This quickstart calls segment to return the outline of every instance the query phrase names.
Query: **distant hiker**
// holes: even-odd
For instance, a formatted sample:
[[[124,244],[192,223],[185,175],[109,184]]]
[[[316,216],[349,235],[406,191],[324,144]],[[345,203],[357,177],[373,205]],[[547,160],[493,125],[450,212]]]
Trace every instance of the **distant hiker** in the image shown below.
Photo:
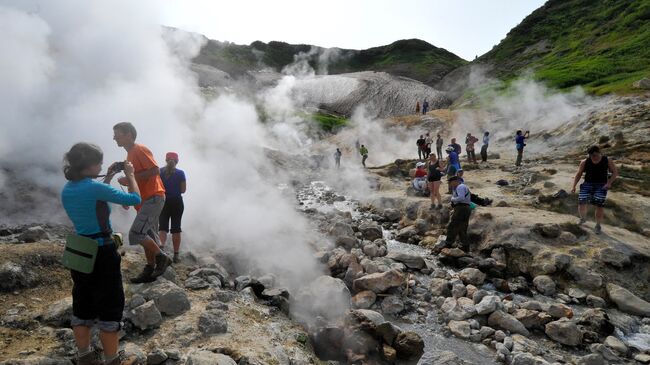
[[[340,164],[342,153],[339,148],[337,148],[335,154],[334,152],[334,156],[336,168],[340,168]]]
[[[452,137],[450,146],[452,146],[457,155],[460,156],[462,151],[460,144],[456,143],[456,138],[453,138]]]
[[[427,113],[429,108],[429,104],[427,100],[425,99],[423,103],[422,112],[423,115]]]
[[[119,170],[116,163],[111,165],[102,183],[94,180],[100,173],[102,168],[103,154],[98,146],[87,143],[76,143],[64,156],[64,174],[68,181],[62,190],[61,197],[63,206],[74,227],[76,235],[86,237],[97,242],[98,249],[92,273],[84,273],[70,269],[73,284],[72,295],[72,314],[71,323],[78,352],[75,364],[82,365],[97,364],[96,354],[91,347],[91,331],[96,322],[99,329],[105,364],[116,365],[120,364],[118,353],[119,333],[125,301],[120,264],[121,260],[114,241],[112,227],[110,220],[110,203],[132,206],[142,203],[132,164],[128,161],[122,162],[128,193],[124,192],[111,186],[110,181]]]
[[[478,138],[477,138],[469,133],[468,132],[466,139],[466,149],[468,160],[468,162],[477,164],[477,162],[475,154],[475,143],[478,142]]]
[[[184,171],[176,167],[179,161],[178,153],[173,152],[166,153],[166,166],[160,169],[160,176],[165,189],[165,202],[159,218],[159,236],[161,243],[161,250],[166,245],[167,233],[171,233],[172,237],[173,251],[173,262],[176,263],[180,262],[179,255],[179,250],[181,242],[181,222],[184,209],[184,204],[182,196],[186,191],[186,177]],[[170,227],[170,220],[171,222],[171,230]]]
[[[584,182],[580,185],[579,196],[579,215],[580,219],[579,224],[585,223],[588,208],[587,205],[588,202],[595,206],[595,221],[596,219],[595,232],[599,235],[601,231],[601,225],[604,214],[604,205],[608,191],[618,176],[618,170],[613,161],[606,156],[602,155],[598,146],[593,146],[588,149],[588,157],[580,163],[579,168],[575,176],[571,192],[575,193],[577,184],[585,173]],[[608,179],[609,172],[611,175]]]
[[[360,143],[358,139],[355,142],[355,149],[358,151],[360,148]]]
[[[442,160],[443,156],[442,151],[442,147],[444,143],[444,142],[440,134],[437,134],[436,145],[436,153],[438,158]]]
[[[427,185],[427,172],[425,169],[425,162],[416,162],[416,168],[412,185],[415,189],[417,191],[422,194],[426,193]]]
[[[529,138],[530,131],[526,131],[523,135],[521,130],[517,130],[515,139],[516,145],[517,155],[516,162],[516,166],[520,166],[522,161],[524,147],[526,146],[525,140]]]
[[[415,110],[416,114],[419,114],[420,110],[420,104],[418,100],[416,103],[416,108]]]
[[[423,135],[420,135],[420,137],[417,141],[416,143],[418,150],[418,159],[422,159],[426,158],[426,147],[425,145],[426,143]]]
[[[359,150],[360,154],[362,157],[362,164],[365,168],[366,167],[365,162],[368,157],[368,149],[362,144]]]
[[[425,148],[426,155],[425,153],[425,158],[431,153],[431,149],[433,141],[433,140],[428,132],[425,135],[425,144],[426,150]]]
[[[487,152],[489,145],[489,132],[485,132],[483,136],[483,144],[481,148],[481,153],[480,151],[482,162],[487,162],[488,156]]]
[[[448,146],[446,150],[448,155],[446,163],[447,169],[447,177],[455,176],[458,170],[462,169],[461,168],[459,155],[457,154],[452,146]],[[448,187],[448,194],[452,194],[452,189],[450,184]]]
[[[452,245],[455,243],[457,237],[459,237],[462,249],[468,252],[469,248],[469,244],[467,236],[468,225],[471,213],[471,193],[469,189],[461,180],[458,176],[452,176],[448,178],[448,182],[451,187],[453,192],[451,200],[453,209],[447,229],[447,234],[446,243]]]
[[[443,173],[444,166],[441,166],[441,161],[437,158],[436,154],[431,153],[429,158],[428,165],[428,169],[427,180],[429,184],[430,195],[431,201],[431,209],[438,209],[442,208],[442,198],[440,192],[441,179],[444,174]],[[435,203],[437,199],[438,204],[436,207]]]
[[[160,242],[158,231],[159,217],[165,202],[165,189],[160,176],[160,170],[151,152],[146,146],[135,143],[137,132],[134,126],[127,122],[120,122],[113,127],[114,139],[119,147],[123,147],[127,152],[127,160],[133,164],[135,171],[135,177],[142,196],[142,205],[136,207],[137,214],[129,232],[129,245],[141,245],[144,249],[147,263],[139,275],[129,280],[133,283],[142,283],[154,281],[157,277],[163,274],[173,261],[159,248]],[[117,180],[122,185],[127,185],[127,179],[123,177]]]

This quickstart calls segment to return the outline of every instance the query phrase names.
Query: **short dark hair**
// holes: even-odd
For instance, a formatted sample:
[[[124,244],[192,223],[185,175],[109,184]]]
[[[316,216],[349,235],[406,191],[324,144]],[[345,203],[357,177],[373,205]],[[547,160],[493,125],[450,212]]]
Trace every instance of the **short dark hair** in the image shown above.
[[[119,123],[118,123],[113,126],[113,130],[117,130],[123,133],[129,133],[133,136],[134,140],[137,138],[137,132],[135,127],[129,122],[121,122]]]
[[[489,135],[489,131],[488,133],[486,130],[485,135]]]
[[[588,150],[588,155],[591,155],[595,153],[600,153],[600,148],[597,146],[591,146]]]
[[[70,181],[77,181],[86,177],[81,173],[84,169],[103,162],[103,153],[100,147],[94,144],[81,142],[72,146],[70,150],[64,155],[64,165],[63,169],[66,179]]]
[[[516,133],[518,135],[522,134],[522,130],[517,130]]]
[[[462,179],[458,176],[454,176],[456,175],[449,177],[447,181],[450,182],[456,181],[460,181]]]

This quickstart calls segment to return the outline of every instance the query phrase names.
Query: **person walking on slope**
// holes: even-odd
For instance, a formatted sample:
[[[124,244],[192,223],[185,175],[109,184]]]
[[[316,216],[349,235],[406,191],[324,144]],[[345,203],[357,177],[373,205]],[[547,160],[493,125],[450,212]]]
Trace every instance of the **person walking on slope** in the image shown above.
[[[429,104],[427,100],[425,99],[423,103],[422,110],[422,114],[424,115],[428,112],[429,106]]]
[[[442,209],[442,198],[440,192],[441,179],[443,175],[444,166],[445,165],[441,166],[441,161],[437,158],[436,154],[431,153],[428,163],[428,172],[427,179],[429,186],[431,202],[431,209]],[[437,199],[438,205],[435,205]]]
[[[593,146],[588,149],[588,157],[580,163],[578,170],[575,176],[571,192],[575,194],[576,186],[584,174],[584,181],[580,186],[578,211],[580,219],[579,224],[585,223],[588,208],[587,205],[588,202],[595,206],[595,216],[596,224],[594,229],[596,234],[600,234],[602,229],[601,224],[603,220],[604,212],[604,205],[608,191],[618,176],[618,170],[613,161],[606,156],[602,155],[598,146]],[[611,173],[610,177],[607,176]]]
[[[135,143],[137,132],[134,126],[127,122],[120,122],[113,127],[114,139],[119,147],[123,147],[127,152],[127,160],[133,164],[135,171],[135,177],[141,194],[142,204],[136,207],[137,213],[129,232],[129,245],[141,245],[145,250],[146,264],[139,275],[129,280],[133,283],[142,283],[154,281],[158,276],[162,275],[173,261],[159,248],[160,242],[158,231],[159,217],[165,202],[165,189],[160,176],[160,170],[151,152],[146,146]],[[122,185],[128,185],[127,177],[122,177],[117,181]]]
[[[362,164],[365,169],[366,166],[365,161],[367,160],[368,156],[368,149],[362,144],[359,150],[360,154],[362,157]]]
[[[340,164],[342,153],[339,148],[337,148],[335,153],[334,154],[335,164],[337,169],[340,168]]]
[[[489,145],[489,132],[486,131],[483,136],[483,144],[481,148],[480,154],[481,156],[482,162],[487,162],[488,155],[487,152]]]
[[[425,135],[425,158],[430,155],[433,142],[433,140],[431,137],[429,132],[428,131]]]
[[[134,173],[134,166],[128,160],[123,163],[128,194],[111,186],[110,182],[117,172],[116,163],[110,166],[103,183],[95,180],[102,170],[103,153],[98,146],[87,143],[76,143],[64,156],[64,174],[67,181],[61,193],[62,205],[73,224],[76,235],[83,236],[96,241],[98,249],[92,271],[88,273],[70,270],[73,283],[72,294],[72,313],[71,324],[78,351],[76,365],[97,365],[96,353],[91,349],[91,331],[96,324],[99,329],[99,338],[103,348],[104,365],[119,365],[120,361],[118,354],[119,336],[125,301],[120,265],[121,259],[114,241],[110,217],[110,203],[132,206],[141,203],[140,194]]]
[[[444,141],[439,133],[438,135],[437,133],[436,146],[436,152],[438,159],[442,159],[443,157],[442,151],[442,147],[444,143]]]
[[[416,143],[418,150],[418,159],[422,159],[426,158],[426,153],[425,140],[423,135],[420,135],[420,137],[417,141]]]
[[[184,171],[176,167],[179,161],[178,153],[173,152],[166,153],[166,166],[160,169],[160,176],[165,188],[165,202],[159,218],[159,236],[162,250],[165,246],[167,238],[167,233],[171,233],[172,237],[173,251],[173,263],[180,263],[179,254],[179,250],[181,242],[181,222],[184,209],[184,204],[182,196],[186,191],[186,179]],[[171,222],[171,230],[170,227],[170,220]]]
[[[521,130],[517,130],[515,139],[516,145],[517,155],[516,162],[516,166],[520,166],[522,161],[524,148],[526,145],[525,140],[529,138],[530,131],[527,131],[523,134]]]
[[[420,104],[418,100],[416,103],[416,107],[415,111],[417,115],[418,114],[420,113]]]
[[[475,154],[475,143],[478,142],[478,139],[470,133],[468,133],[466,139],[466,149],[468,160],[468,162],[477,164],[477,162]]]
[[[464,251],[469,251],[469,244],[467,234],[468,226],[471,213],[471,193],[469,189],[461,180],[458,176],[452,176],[448,178],[448,182],[453,191],[451,202],[453,209],[447,228],[447,233],[446,244],[451,245],[455,244],[457,237],[460,239],[461,247]]]

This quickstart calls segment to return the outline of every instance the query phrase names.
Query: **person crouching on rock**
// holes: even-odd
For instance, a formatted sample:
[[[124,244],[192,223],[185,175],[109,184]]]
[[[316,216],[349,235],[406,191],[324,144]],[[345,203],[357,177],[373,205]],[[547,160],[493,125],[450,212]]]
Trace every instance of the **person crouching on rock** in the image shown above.
[[[587,203],[589,202],[596,207],[595,212],[595,216],[596,224],[594,229],[596,234],[601,234],[601,225],[604,214],[604,205],[608,191],[618,176],[618,170],[613,161],[606,156],[602,155],[598,146],[593,146],[588,149],[588,157],[580,163],[579,168],[575,176],[571,192],[575,193],[577,184],[585,173],[584,183],[580,185],[579,198],[579,204],[578,208],[580,217],[579,224],[586,223],[587,208]],[[608,173],[612,174],[608,179]]]
[[[87,143],[77,143],[64,156],[64,172],[67,182],[61,193],[62,204],[73,224],[77,235],[88,237],[97,241],[98,249],[93,271],[87,274],[71,270],[73,285],[72,293],[73,305],[73,314],[71,322],[78,351],[77,365],[85,365],[96,364],[95,353],[90,347],[91,329],[97,319],[104,356],[105,364],[118,365],[120,361],[118,354],[119,331],[125,302],[120,265],[121,257],[112,238],[112,226],[109,218],[110,210],[109,202],[129,206],[133,206],[141,203],[140,193],[135,178],[133,165],[127,161],[123,162],[128,194],[108,184],[118,171],[115,164],[111,165],[103,183],[94,180],[101,172],[103,156],[101,149],[95,145]]]
[[[173,261],[160,248],[158,227],[160,214],[164,205],[165,195],[165,189],[160,177],[160,170],[151,152],[146,146],[135,143],[137,132],[134,126],[127,122],[120,122],[113,127],[114,139],[119,147],[123,147],[127,152],[127,158],[134,166],[136,179],[142,195],[142,205],[137,207],[137,214],[129,232],[129,245],[142,245],[144,250],[147,263],[139,275],[130,279],[131,283],[140,283],[151,282],[164,273]],[[126,178],[122,177],[118,181],[121,185],[126,185]]]
[[[179,254],[179,250],[181,242],[181,222],[184,209],[184,204],[182,196],[186,190],[186,179],[184,171],[176,168],[179,160],[178,154],[174,152],[168,152],[166,155],[166,166],[160,169],[160,176],[165,188],[165,202],[159,218],[159,235],[161,243],[161,248],[164,248],[167,238],[167,232],[171,233],[172,237],[173,251],[173,263],[180,263]],[[171,230],[170,227],[170,220],[171,222]]]
[[[468,226],[471,213],[471,209],[470,205],[471,201],[471,193],[469,189],[465,184],[461,182],[461,178],[457,176],[452,176],[447,180],[453,191],[451,202],[453,209],[447,229],[447,235],[446,244],[451,245],[455,244],[456,238],[460,239],[462,250],[469,251],[469,244],[467,234]]]

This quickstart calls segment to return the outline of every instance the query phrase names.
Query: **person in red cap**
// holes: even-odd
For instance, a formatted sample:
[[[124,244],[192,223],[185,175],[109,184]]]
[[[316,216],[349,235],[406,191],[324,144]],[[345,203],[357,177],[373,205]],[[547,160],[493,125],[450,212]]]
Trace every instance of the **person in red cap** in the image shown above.
[[[167,234],[171,232],[174,253],[173,262],[178,264],[179,260],[179,250],[181,242],[181,221],[184,209],[184,205],[182,195],[186,190],[186,179],[184,171],[176,168],[179,161],[178,153],[173,152],[166,153],[166,166],[160,169],[160,176],[165,188],[166,200],[159,219],[159,235],[161,243],[161,248],[164,248],[167,238]]]

